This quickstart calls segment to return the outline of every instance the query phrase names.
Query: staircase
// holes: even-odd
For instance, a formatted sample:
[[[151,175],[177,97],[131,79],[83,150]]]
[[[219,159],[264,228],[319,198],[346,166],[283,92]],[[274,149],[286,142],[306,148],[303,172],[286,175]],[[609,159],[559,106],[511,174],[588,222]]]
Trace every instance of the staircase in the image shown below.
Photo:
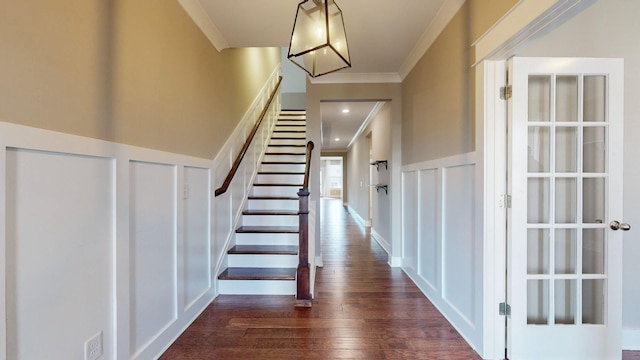
[[[304,111],[292,110],[282,110],[269,143],[246,203],[239,226],[235,231],[235,245],[227,251],[227,267],[218,277],[220,294],[285,295],[296,294],[296,270],[298,259],[299,218],[298,214],[299,200],[297,193],[303,185],[306,149],[306,116]]]

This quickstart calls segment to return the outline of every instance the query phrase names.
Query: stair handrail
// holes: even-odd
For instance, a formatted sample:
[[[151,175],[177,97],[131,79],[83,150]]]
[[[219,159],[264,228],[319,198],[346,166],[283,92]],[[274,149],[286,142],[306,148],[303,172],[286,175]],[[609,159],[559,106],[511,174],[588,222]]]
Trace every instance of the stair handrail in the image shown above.
[[[306,152],[305,171],[303,185],[303,189],[308,189],[311,158],[312,150],[314,149],[314,145],[313,141],[308,141],[306,147]]]
[[[215,197],[224,194],[228,189],[241,163],[265,116],[278,90],[282,80],[282,76],[279,76],[278,80],[270,96],[260,114],[253,128],[233,164],[222,185],[215,190]]]
[[[308,224],[309,210],[309,176],[311,161],[311,154],[315,144],[311,141],[307,141],[306,152],[305,172],[303,186],[298,192],[299,200],[299,241],[298,252],[299,260],[296,273],[297,290],[296,295],[296,307],[312,307],[312,296],[310,292],[310,277],[308,235],[309,228]]]

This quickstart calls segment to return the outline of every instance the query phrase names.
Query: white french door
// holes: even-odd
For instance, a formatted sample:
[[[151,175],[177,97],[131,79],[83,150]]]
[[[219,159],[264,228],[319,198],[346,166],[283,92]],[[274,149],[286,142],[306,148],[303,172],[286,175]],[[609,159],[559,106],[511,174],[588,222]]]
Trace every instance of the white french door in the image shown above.
[[[510,360],[541,359],[619,360],[621,356],[622,233],[628,226],[622,217],[623,60],[617,59],[566,58],[512,58],[508,64],[512,95],[508,103],[508,185],[513,203],[508,218],[507,251],[507,301],[512,309],[507,324],[507,347]]]

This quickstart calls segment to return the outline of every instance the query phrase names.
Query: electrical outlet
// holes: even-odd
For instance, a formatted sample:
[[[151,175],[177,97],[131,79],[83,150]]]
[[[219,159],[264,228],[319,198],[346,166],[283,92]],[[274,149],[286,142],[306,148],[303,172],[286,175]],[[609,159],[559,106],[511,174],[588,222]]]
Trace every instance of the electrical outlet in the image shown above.
[[[97,334],[85,341],[84,346],[84,360],[96,360],[102,356],[103,352],[103,343],[102,339],[103,335],[102,331],[97,333]]]

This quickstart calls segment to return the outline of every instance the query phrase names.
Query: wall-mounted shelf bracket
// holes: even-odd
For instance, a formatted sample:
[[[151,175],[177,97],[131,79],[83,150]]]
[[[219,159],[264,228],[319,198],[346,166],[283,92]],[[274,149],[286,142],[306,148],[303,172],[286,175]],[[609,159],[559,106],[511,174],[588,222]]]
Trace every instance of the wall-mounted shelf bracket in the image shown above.
[[[388,169],[388,164],[387,160],[377,160],[370,163],[371,165],[376,166],[376,168],[379,172],[379,167],[380,165],[384,165],[385,169]]]

